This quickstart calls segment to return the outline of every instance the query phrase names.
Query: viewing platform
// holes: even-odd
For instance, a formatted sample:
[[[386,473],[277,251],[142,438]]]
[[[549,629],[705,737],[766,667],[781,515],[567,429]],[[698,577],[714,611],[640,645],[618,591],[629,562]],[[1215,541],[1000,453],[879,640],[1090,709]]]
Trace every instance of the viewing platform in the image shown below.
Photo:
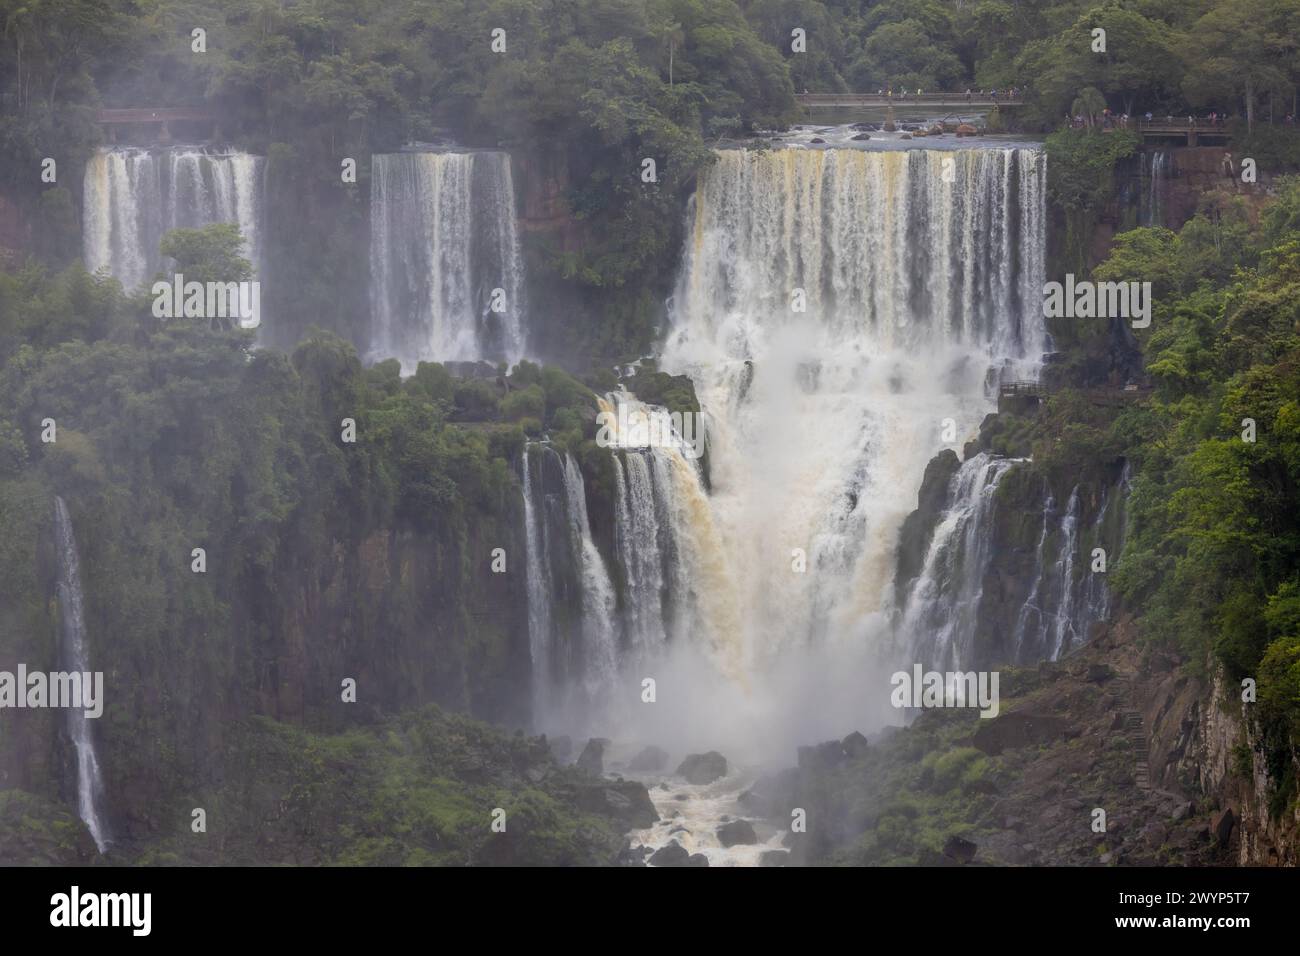
[[[174,107],[170,108],[131,108],[99,109],[96,114],[96,122],[108,129],[111,140],[116,141],[118,130],[122,128],[148,128],[158,142],[167,143],[172,139],[171,124],[183,124],[192,129],[206,127],[210,130],[212,138],[220,138],[217,129],[215,112],[203,107]]]
[[[1201,120],[1190,123],[1184,117],[1181,121],[1176,117],[1172,122],[1167,120],[1138,121],[1136,128],[1144,141],[1161,141],[1170,140],[1181,141],[1188,146],[1199,146],[1201,140],[1211,140],[1215,144],[1221,144],[1230,139],[1231,133],[1225,124]]]

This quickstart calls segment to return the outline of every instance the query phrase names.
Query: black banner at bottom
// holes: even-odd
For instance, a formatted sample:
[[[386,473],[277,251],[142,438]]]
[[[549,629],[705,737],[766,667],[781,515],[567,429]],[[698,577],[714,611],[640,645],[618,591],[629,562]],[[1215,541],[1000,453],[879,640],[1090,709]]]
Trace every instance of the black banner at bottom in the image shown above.
[[[1062,940],[1105,938],[1184,939],[1193,934],[1225,943],[1258,930],[1277,935],[1293,927],[1298,877],[1285,869],[1000,869],[972,867],[925,869],[766,869],[732,878],[709,870],[675,877],[622,871],[489,869],[103,869],[0,869],[0,907],[6,940],[77,935],[77,942],[180,943],[268,942],[282,937],[297,944],[371,942],[406,936],[415,928],[475,926],[490,932],[591,931],[607,920],[620,933],[635,925],[712,922],[768,933],[772,915],[797,919],[801,935],[825,930],[828,941],[855,924],[854,934],[913,929],[919,942],[933,933],[1045,931]]]

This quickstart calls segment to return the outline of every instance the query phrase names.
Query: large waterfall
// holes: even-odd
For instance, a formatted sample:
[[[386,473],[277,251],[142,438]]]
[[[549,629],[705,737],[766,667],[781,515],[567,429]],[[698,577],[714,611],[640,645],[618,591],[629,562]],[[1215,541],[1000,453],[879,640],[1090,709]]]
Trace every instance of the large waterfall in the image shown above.
[[[370,262],[372,326],[368,356],[372,361],[398,357],[405,372],[412,372],[419,361],[474,360],[516,360],[523,354],[524,270],[517,231],[510,157],[506,152],[406,152],[372,157]]]
[[[78,555],[70,517],[65,503],[61,497],[55,497],[55,530],[59,564],[57,592],[61,621],[60,668],[66,672],[89,673]],[[82,708],[76,706],[67,708],[67,727],[76,752],[78,809],[80,818],[85,822],[100,852],[104,851],[108,842],[108,833],[99,809],[103,791],[102,777],[89,724]]]
[[[897,617],[892,594],[897,536],[929,460],[944,447],[961,447],[995,405],[999,380],[1034,377],[1048,342],[1042,317],[1045,159],[1028,148],[894,151],[824,150],[722,151],[698,184],[662,366],[693,378],[707,424],[710,486],[706,491],[696,464],[674,447],[616,448],[614,549],[621,573],[618,657],[626,677],[653,677],[669,706],[633,708],[631,731],[664,744],[699,740],[700,729],[737,751],[746,742],[770,752],[886,719],[887,654]],[[984,494],[1007,464],[987,462],[966,468],[972,495]],[[602,715],[603,726],[615,730],[620,718]],[[624,700],[638,682],[622,680]]]
[[[893,151],[824,150],[724,151],[698,188],[665,366],[693,377],[709,423],[713,510],[730,557],[728,581],[741,614],[738,634],[748,673],[761,675],[802,647],[884,641],[897,535],[930,458],[947,444],[959,446],[994,407],[999,377],[1033,377],[1047,342],[1040,307],[1044,268],[1044,158],[1033,148]]]
[[[245,240],[244,256],[257,268],[261,261],[261,232],[263,196],[263,159],[246,153],[191,147],[149,149],[127,147],[98,150],[87,163],[84,179],[84,258],[90,271],[106,270],[131,291],[151,280],[164,266],[158,247],[165,232],[178,228],[190,228],[217,223],[237,223]]]

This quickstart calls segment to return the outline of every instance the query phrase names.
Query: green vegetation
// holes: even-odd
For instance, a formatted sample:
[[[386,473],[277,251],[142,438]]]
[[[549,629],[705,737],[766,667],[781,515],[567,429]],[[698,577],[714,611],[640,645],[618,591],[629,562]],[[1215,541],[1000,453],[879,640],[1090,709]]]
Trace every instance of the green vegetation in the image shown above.
[[[182,806],[204,808],[206,830],[196,835],[190,813],[165,813],[148,840],[124,839],[114,848],[114,862],[148,865],[237,865],[534,866],[611,865],[624,845],[623,832],[635,823],[632,813],[608,797],[603,783],[575,769],[558,767],[543,738],[512,736],[431,706],[367,727],[326,736],[259,716],[231,727],[227,746],[186,785]],[[0,845],[5,846],[7,864],[89,863],[95,850],[80,822],[65,809],[20,790],[0,791]],[[505,832],[492,830],[494,807],[505,811]]]

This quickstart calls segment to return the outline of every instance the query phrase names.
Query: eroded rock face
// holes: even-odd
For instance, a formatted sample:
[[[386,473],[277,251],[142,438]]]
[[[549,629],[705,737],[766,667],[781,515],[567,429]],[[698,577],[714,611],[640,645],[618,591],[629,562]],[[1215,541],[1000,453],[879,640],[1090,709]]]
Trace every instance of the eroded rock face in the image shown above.
[[[677,769],[677,775],[684,777],[690,784],[701,785],[711,783],[726,776],[728,767],[725,757],[716,751],[711,751],[703,754],[693,754],[686,757]]]

